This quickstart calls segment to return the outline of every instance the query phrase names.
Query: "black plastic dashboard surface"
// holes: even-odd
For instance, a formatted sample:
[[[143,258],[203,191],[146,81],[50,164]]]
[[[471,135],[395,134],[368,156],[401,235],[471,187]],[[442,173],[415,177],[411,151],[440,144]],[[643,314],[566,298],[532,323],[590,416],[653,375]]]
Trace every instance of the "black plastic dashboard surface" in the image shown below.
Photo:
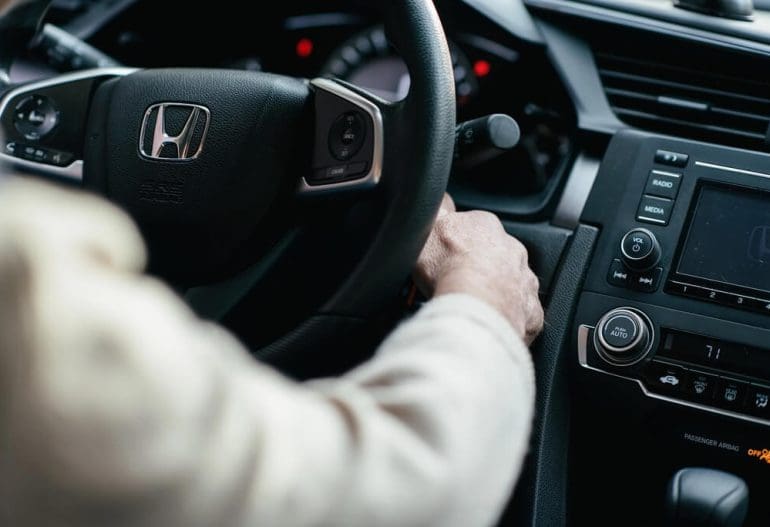
[[[770,188],[770,155],[625,130],[612,139],[581,221],[601,228],[572,328],[573,398],[576,402],[574,447],[579,454],[572,482],[580,481],[589,473],[614,480],[622,490],[608,489],[605,497],[613,504],[597,516],[583,505],[590,496],[578,483],[573,496],[577,524],[593,513],[592,521],[619,516],[635,503],[646,502],[651,506],[623,523],[631,526],[660,524],[666,479],[677,470],[694,464],[728,470],[746,479],[755,494],[770,485],[770,466],[758,456],[770,443],[770,298],[760,298],[767,274],[740,267],[752,250],[765,248],[753,231],[764,226]],[[651,320],[652,345],[639,361],[624,367],[605,361],[593,336],[601,317],[620,307],[639,311]],[[660,244],[659,274],[648,275],[624,266],[620,244],[626,233],[641,228],[652,234]],[[686,247],[692,260],[698,263],[701,275],[722,277],[733,283],[717,289],[708,281],[683,278],[682,269],[692,271],[690,262],[677,267],[681,247]],[[748,526],[765,525],[769,505],[758,499],[752,502]],[[622,451],[638,451],[647,462],[614,462]],[[700,249],[709,244],[708,254],[693,255],[695,244],[686,242],[689,231],[700,237]],[[654,276],[654,287],[640,290],[635,278]],[[693,223],[695,204],[705,195],[709,202]],[[614,438],[612,444],[597,438]],[[657,186],[652,181],[672,183]],[[750,257],[764,258],[755,251]]]

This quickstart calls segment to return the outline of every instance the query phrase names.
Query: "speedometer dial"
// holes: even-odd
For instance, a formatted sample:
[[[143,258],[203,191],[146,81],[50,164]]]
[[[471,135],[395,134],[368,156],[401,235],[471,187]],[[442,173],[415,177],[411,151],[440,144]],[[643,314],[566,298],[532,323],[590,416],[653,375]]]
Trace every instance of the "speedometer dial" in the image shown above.
[[[333,76],[345,80],[368,90],[389,101],[396,101],[405,98],[409,90],[410,80],[408,69],[403,60],[399,58],[388,44],[383,27],[375,26],[355,35],[333,52],[322,69],[321,75]],[[463,105],[471,100],[477,93],[479,88],[478,83],[472,72],[470,62],[463,52],[450,42],[450,50],[454,67],[456,90],[459,105]]]

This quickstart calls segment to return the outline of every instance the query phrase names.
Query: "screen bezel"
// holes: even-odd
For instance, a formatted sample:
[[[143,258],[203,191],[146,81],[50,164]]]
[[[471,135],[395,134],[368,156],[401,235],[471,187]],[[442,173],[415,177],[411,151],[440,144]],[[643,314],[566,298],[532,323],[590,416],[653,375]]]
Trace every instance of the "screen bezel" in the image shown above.
[[[684,252],[690,238],[694,220],[701,202],[702,193],[706,189],[714,189],[731,192],[737,192],[761,196],[767,200],[770,207],[770,191],[754,187],[730,184],[726,184],[722,182],[709,180],[699,180],[693,193],[693,198],[684,225],[683,234],[680,238],[678,246],[673,260],[674,264],[669,279],[693,285],[726,292],[748,297],[766,297],[770,296],[770,290],[757,289],[732,283],[705,278],[680,272]]]

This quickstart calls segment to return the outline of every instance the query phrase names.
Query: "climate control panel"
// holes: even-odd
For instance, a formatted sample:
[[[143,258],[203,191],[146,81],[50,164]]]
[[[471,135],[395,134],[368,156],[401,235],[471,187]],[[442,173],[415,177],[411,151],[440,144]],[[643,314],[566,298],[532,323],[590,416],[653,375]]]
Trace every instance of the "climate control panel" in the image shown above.
[[[580,221],[597,228],[597,238],[576,313],[575,334],[580,368],[602,373],[610,387],[608,396],[627,394],[628,385],[613,391],[612,384],[630,381],[645,397],[770,426],[770,198],[770,155],[663,137],[635,131],[623,131],[616,134],[608,148]]]

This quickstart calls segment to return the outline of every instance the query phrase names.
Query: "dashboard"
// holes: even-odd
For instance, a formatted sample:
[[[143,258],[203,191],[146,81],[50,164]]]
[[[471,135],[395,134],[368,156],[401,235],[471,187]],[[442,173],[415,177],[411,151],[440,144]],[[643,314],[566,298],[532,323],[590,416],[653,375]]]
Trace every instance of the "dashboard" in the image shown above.
[[[332,76],[356,84],[392,101],[403,97],[410,87],[407,68],[387,41],[381,22],[365,2],[339,0],[320,3],[303,0],[284,1],[257,17],[239,16],[241,4],[232,0],[221,2],[219,8],[207,11],[205,17],[182,1],[118,0],[98,1],[54,2],[49,19],[124,65],[141,68],[183,67],[226,68],[268,72],[306,78]],[[508,114],[517,120],[523,136],[518,147],[471,171],[456,170],[451,188],[457,202],[463,206],[485,208],[530,219],[546,219],[549,210],[553,208],[567,168],[574,155],[575,116],[569,97],[541,47],[517,38],[476,9],[461,1],[445,0],[438,2],[450,43],[457,98],[458,123],[491,114]],[[46,53],[32,54],[14,70],[25,80],[52,73],[45,65]],[[209,34],[227,35],[225,42],[212,42]],[[543,79],[542,83],[526,82],[533,78]]]
[[[460,207],[485,209],[499,214],[507,230],[527,244],[547,308],[546,330],[533,355],[538,373],[538,407],[530,462],[505,521],[540,526],[618,524],[636,527],[662,524],[667,483],[679,467],[706,466],[738,474],[761,496],[770,479],[770,399],[770,94],[770,12],[757,11],[752,22],[727,21],[675,8],[669,0],[439,0],[437,4],[451,44],[459,122],[501,112],[517,119],[523,136],[515,150],[468,171],[454,170],[449,189]],[[123,0],[55,2],[49,19],[126,66],[143,68],[180,67],[230,68],[310,78],[333,76],[368,89],[388,100],[399,100],[409,91],[409,73],[366,2],[286,0],[258,17],[242,15],[238,1],[226,0],[204,14],[181,1]],[[45,54],[31,52],[15,71],[31,76],[52,72]],[[753,500],[746,526],[766,525],[770,504]],[[228,35],[225,41],[212,41],[211,33]]]

